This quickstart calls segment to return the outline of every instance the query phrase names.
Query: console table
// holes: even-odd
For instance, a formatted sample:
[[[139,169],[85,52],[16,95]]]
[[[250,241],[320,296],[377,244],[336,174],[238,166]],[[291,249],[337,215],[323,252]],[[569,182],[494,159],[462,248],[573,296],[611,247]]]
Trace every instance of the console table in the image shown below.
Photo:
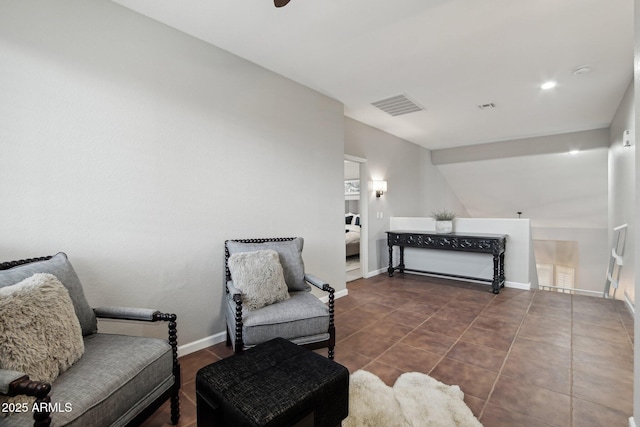
[[[389,252],[389,262],[388,273],[391,278],[396,270],[401,272],[410,271],[464,279],[472,279],[491,283],[493,293],[497,295],[505,283],[504,266],[504,258],[507,235],[493,234],[458,233],[438,234],[434,232],[408,231],[387,231],[387,236]],[[406,268],[404,262],[404,247],[482,253],[491,254],[493,258],[493,279],[489,279],[434,272]],[[400,251],[400,264],[393,268],[393,246],[398,246]]]

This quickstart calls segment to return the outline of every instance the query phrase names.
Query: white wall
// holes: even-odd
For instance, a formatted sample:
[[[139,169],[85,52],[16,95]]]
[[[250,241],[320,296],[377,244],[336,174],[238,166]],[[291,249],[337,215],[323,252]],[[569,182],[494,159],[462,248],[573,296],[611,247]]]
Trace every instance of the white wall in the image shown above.
[[[635,220],[637,213],[635,206],[635,192],[636,146],[634,142],[630,147],[623,147],[623,131],[628,130],[634,130],[633,85],[631,82],[610,125],[610,143],[608,159],[609,163],[609,225],[607,243],[610,254],[613,238],[613,228],[623,224],[628,224],[623,257],[624,263],[620,273],[620,286],[616,294],[616,298],[623,298],[625,292],[633,303],[635,299],[634,281],[635,269],[635,242],[633,237],[636,229]]]
[[[517,212],[523,212],[521,217],[530,219],[533,239],[542,240],[577,241],[579,246],[579,266],[577,287],[590,290],[603,290],[611,242],[607,236],[609,203],[608,198],[608,149],[601,147],[606,144],[607,132],[597,130],[534,138],[539,145],[530,155],[519,140],[496,143],[486,151],[475,147],[468,147],[468,153],[462,149],[455,151],[438,150],[442,164],[437,166],[473,218],[518,218]],[[566,149],[578,147],[584,149],[576,155],[569,155]],[[504,148],[508,155],[501,156],[498,148]],[[563,151],[556,147],[555,143],[560,145]]]
[[[445,210],[455,212],[457,217],[470,217],[467,209],[461,202],[457,195],[439,169],[432,162],[432,151],[423,148],[420,152],[420,216],[430,216],[434,212]]]
[[[429,150],[352,119],[345,117],[345,154],[367,160],[363,164],[364,182],[361,182],[361,197],[367,197],[368,212],[362,212],[364,220],[363,228],[367,228],[368,236],[368,270],[365,275],[371,275],[387,269],[388,255],[385,231],[389,231],[389,218],[393,216],[418,216],[424,211],[438,210],[443,208],[454,209],[463,216],[467,213],[435,167],[431,164]],[[374,192],[369,190],[372,180],[387,180],[388,190],[381,198],[376,198]]]
[[[223,294],[223,243],[227,238],[293,236],[305,237],[304,258],[308,271],[321,276],[339,290],[344,289],[344,232],[342,228],[344,133],[342,104],[217,48],[134,13],[107,0],[94,1],[62,0],[54,2],[4,0],[0,17],[0,95],[0,259],[7,260],[66,251],[79,274],[91,305],[113,304],[154,307],[178,314],[180,345],[224,331]]]
[[[518,218],[517,212],[522,212],[522,218],[530,219],[533,227],[603,228],[607,228],[607,148],[594,148],[571,156],[568,152],[541,154],[444,164],[437,167],[466,208],[470,216],[478,218]]]

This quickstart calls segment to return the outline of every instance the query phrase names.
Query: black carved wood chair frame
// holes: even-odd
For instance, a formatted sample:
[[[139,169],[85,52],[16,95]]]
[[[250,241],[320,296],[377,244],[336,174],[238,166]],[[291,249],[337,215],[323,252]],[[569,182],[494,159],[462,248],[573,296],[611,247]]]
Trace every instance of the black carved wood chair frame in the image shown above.
[[[329,338],[325,340],[303,344],[302,346],[309,349],[315,349],[328,348],[328,358],[333,360],[335,352],[335,334],[334,311],[335,290],[328,284],[324,283],[320,289],[328,293],[329,325],[328,330]],[[237,355],[244,350],[243,334],[242,301],[241,295],[234,295],[233,299],[235,303],[235,323],[236,327],[234,348]],[[269,238],[247,239],[233,239],[229,241],[244,243],[257,243],[276,242],[293,241],[296,237],[287,237],[283,238]],[[226,283],[231,280],[231,274],[228,265],[228,261],[230,254],[225,241],[225,291],[229,293]],[[231,336],[228,324],[226,325],[226,346],[232,346]]]
[[[158,311],[153,314],[151,322],[162,321],[168,321],[168,342],[172,349],[173,363],[174,385],[152,402],[132,420],[125,427],[133,427],[138,426],[164,404],[169,398],[171,403],[171,421],[174,425],[178,423],[180,416],[179,394],[181,383],[181,370],[178,360],[177,337],[177,316],[174,314],[162,313]],[[44,408],[49,405],[39,405],[40,402],[50,403],[51,384],[44,382],[31,380],[26,375],[12,382],[9,387],[8,397],[22,395],[36,397],[37,408]],[[34,427],[49,427],[52,421],[50,412],[44,411],[34,411]],[[51,259],[52,256],[41,257],[0,263],[0,270],[6,270],[24,264]],[[118,319],[123,320],[134,320],[141,321],[141,319]]]

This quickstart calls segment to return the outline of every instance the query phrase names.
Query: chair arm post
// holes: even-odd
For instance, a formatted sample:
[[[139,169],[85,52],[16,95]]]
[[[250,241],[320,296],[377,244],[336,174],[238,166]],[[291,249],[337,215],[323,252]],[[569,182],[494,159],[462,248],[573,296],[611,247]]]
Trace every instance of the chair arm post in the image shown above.
[[[243,330],[242,307],[242,294],[234,294],[233,299],[236,304],[235,315],[235,328],[236,326],[235,335],[235,353],[239,353],[243,351],[244,347],[243,337],[242,328]]]
[[[34,422],[34,427],[49,427],[51,424],[51,420],[49,408],[50,398],[49,393],[51,389],[51,385],[44,382],[31,380],[26,375],[12,382],[9,386],[9,396],[24,395],[36,397],[35,402],[32,407],[36,407],[33,414]]]
[[[154,321],[168,321],[168,342],[172,348],[173,357],[174,361],[174,367],[177,363],[178,356],[177,347],[177,315],[167,313],[155,312],[153,316]]]
[[[177,337],[177,315],[167,313],[155,312],[153,315],[153,321],[168,321],[168,342],[172,348],[173,362],[173,372],[175,380],[174,392],[171,398],[171,419],[174,426],[178,423],[180,414],[179,399],[179,391],[181,384],[181,372],[178,360]]]
[[[329,285],[325,283],[322,288],[325,291],[329,293],[328,297],[329,319],[329,335],[330,335],[328,347],[328,358],[333,361],[335,354],[335,335],[334,312],[334,302],[335,298],[334,294],[336,290]]]
[[[330,319],[330,326],[334,326],[334,313],[335,289],[328,285],[329,284],[324,284],[322,290],[325,291],[329,293],[328,298],[329,307]]]

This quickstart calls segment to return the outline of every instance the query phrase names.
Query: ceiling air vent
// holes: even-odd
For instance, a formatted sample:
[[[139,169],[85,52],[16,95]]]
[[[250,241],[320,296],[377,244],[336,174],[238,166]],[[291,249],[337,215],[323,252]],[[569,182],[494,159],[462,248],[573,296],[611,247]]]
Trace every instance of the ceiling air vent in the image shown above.
[[[375,102],[370,104],[393,116],[397,116],[423,110],[423,108],[415,103],[409,99],[404,95],[399,95],[392,97]]]
[[[486,103],[488,104],[484,104],[478,105],[478,108],[483,109],[492,109],[496,107],[494,103]]]

